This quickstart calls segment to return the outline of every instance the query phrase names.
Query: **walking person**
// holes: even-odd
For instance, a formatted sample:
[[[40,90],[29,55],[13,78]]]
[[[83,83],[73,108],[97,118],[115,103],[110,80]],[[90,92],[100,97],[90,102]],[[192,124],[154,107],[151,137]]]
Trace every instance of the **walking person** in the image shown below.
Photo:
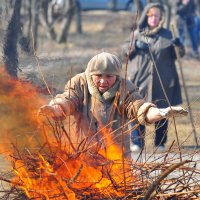
[[[128,133],[129,122],[136,118],[137,118],[138,122],[144,124],[149,124],[174,115],[184,115],[188,113],[181,107],[166,108],[163,110],[158,109],[152,102],[145,102],[139,92],[138,88],[131,82],[122,78],[122,64],[118,57],[112,54],[105,52],[95,55],[90,61],[89,61],[85,72],[78,74],[68,81],[65,87],[65,91],[61,94],[58,95],[47,105],[42,106],[39,110],[39,115],[46,115],[51,117],[56,120],[64,120],[66,116],[73,115],[76,119],[75,121],[80,131],[78,133],[78,138],[83,137],[80,141],[83,139],[92,143],[97,143],[101,146],[104,146],[101,136],[101,131],[104,127],[108,128],[110,126],[111,130],[107,134],[111,135],[115,143],[121,146],[123,142],[125,146],[125,155],[130,155],[130,129]],[[124,141],[122,139],[122,121],[125,122],[124,127],[127,131],[124,137]],[[126,82],[126,90],[123,90],[123,87]],[[117,99],[117,93],[121,95]],[[122,114],[124,108],[124,114],[124,120]]]
[[[199,43],[198,38],[199,30],[199,19],[197,15],[196,14],[196,9],[195,4],[193,0],[178,0],[176,4],[177,23],[179,35],[181,42],[184,43],[185,41],[185,28],[187,29],[190,40],[191,41],[192,53],[191,55],[196,58],[199,58],[199,54],[198,47]]]
[[[149,3],[145,8],[138,23],[138,28],[131,34],[130,39],[123,47],[123,50],[126,56],[129,55],[129,68],[134,68],[134,72],[132,78],[133,83],[139,87],[141,94],[146,100],[155,103],[159,108],[163,108],[169,106],[160,82],[159,77],[160,76],[165,91],[169,100],[170,104],[174,106],[182,103],[181,92],[178,75],[176,69],[175,62],[176,58],[175,47],[176,45],[182,57],[185,52],[182,44],[178,38],[173,39],[171,31],[163,27],[164,20],[162,7],[160,3]],[[155,146],[164,151],[167,139],[168,123],[168,119],[162,119],[155,123]],[[144,147],[144,142],[145,126],[141,125],[132,132],[132,141],[133,139],[132,151],[138,151]],[[137,65],[132,66],[131,60],[137,59]],[[128,53],[130,44],[132,45],[130,54]],[[155,66],[152,61],[151,52],[155,62]]]

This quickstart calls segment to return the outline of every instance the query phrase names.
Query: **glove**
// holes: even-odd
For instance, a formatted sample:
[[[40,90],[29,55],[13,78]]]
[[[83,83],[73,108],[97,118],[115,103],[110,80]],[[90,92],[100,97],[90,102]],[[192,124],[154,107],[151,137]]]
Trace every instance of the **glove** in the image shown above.
[[[175,38],[172,42],[173,45],[178,46],[178,47],[182,45],[182,44],[179,38]]]
[[[148,50],[148,44],[140,40],[136,40],[135,45],[136,49],[144,50]]]
[[[164,118],[168,118],[174,116],[174,117],[185,116],[188,114],[188,111],[186,110],[180,106],[171,106],[173,107],[162,108],[164,109],[159,109],[160,115]]]
[[[45,105],[39,108],[38,112],[38,116],[43,115],[43,116],[47,116],[53,118],[55,120],[64,120],[65,118],[64,112],[63,111],[60,105],[56,105],[57,104],[53,105]]]

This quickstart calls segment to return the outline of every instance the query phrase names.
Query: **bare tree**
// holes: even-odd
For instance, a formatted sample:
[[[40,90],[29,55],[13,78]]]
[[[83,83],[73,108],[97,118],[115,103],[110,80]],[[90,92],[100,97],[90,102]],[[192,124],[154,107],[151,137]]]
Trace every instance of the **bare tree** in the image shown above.
[[[31,9],[32,13],[31,11],[32,15],[31,26],[32,29],[31,34],[32,32],[31,36],[33,36],[34,42],[33,41],[34,49],[37,49],[38,34],[39,18],[39,11],[41,7],[41,2],[43,1],[33,0],[32,1]]]
[[[58,35],[57,40],[57,42],[62,43],[66,42],[67,40],[68,35],[70,26],[72,21],[73,16],[75,12],[75,10],[76,4],[74,0],[68,0],[66,4],[65,3],[64,12],[64,16],[60,35]]]
[[[22,1],[20,0],[15,0],[15,2],[13,12],[10,20],[8,24],[7,30],[4,41],[4,46],[3,50],[4,52],[4,56],[3,54],[5,66],[7,71],[12,77],[17,78],[18,62],[18,55],[17,48],[18,38],[20,27],[20,10]]]
[[[43,2],[41,6],[42,6],[41,10],[40,21],[42,25],[46,30],[47,31],[47,35],[50,39],[55,40],[56,40],[56,35],[53,25],[54,21],[53,20],[53,14],[52,12],[53,8],[52,8],[53,6],[51,2],[52,1],[47,0],[43,0]]]
[[[140,0],[136,0],[135,2],[137,11],[138,15],[137,13],[138,17],[140,17],[143,9],[143,5],[142,7]]]
[[[75,10],[76,24],[76,30],[78,34],[82,34],[82,18],[80,4],[79,6],[78,0],[75,0],[76,5],[75,6]]]
[[[42,11],[40,17],[40,21],[47,31],[48,35],[52,40],[55,40],[59,43],[63,43],[67,42],[69,31],[72,21],[72,20],[75,15],[77,33],[81,34],[82,32],[82,23],[80,6],[77,0],[63,0],[64,5],[57,5],[57,4],[56,0],[54,1],[50,1],[46,0],[45,4],[43,4],[42,9]],[[55,28],[58,23],[61,25],[61,31],[56,31],[56,28]]]

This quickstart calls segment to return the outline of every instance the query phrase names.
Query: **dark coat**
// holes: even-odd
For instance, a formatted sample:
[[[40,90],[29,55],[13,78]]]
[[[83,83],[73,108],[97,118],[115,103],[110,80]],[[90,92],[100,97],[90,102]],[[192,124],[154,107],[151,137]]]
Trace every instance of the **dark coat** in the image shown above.
[[[153,101],[159,107],[165,107],[169,106],[165,97],[159,78],[158,73],[159,73],[163,86],[171,105],[177,105],[182,103],[181,92],[178,75],[176,69],[175,62],[176,56],[174,46],[172,42],[173,39],[171,31],[162,27],[162,22],[156,29],[151,32],[147,32],[146,13],[143,13],[139,22],[138,29],[134,33],[134,37],[131,55],[129,59],[137,58],[137,64],[137,69],[133,75],[133,81],[139,88],[143,97],[146,97],[146,101]],[[156,66],[154,66],[151,58],[149,49],[143,50],[135,48],[135,40],[140,40],[148,43],[152,53]],[[149,8],[154,6],[158,4],[150,4],[149,7],[144,10],[144,12],[147,12]],[[184,55],[184,49],[182,45],[179,49]],[[129,67],[133,67],[130,61]],[[158,71],[157,74],[156,67]]]
[[[195,12],[196,10],[195,5],[193,0],[189,0],[191,1],[186,5],[182,4],[181,0],[177,0],[179,1],[176,4],[176,13],[180,18],[186,22],[187,26],[194,26],[194,20]]]

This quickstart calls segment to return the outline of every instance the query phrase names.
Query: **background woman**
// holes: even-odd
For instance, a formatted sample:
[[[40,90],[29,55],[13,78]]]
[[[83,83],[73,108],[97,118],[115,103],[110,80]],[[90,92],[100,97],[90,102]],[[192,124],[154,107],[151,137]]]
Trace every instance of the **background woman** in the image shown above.
[[[131,60],[135,58],[137,59],[137,64],[134,68],[134,71],[132,79],[134,84],[138,86],[143,97],[145,97],[147,101],[153,101],[158,107],[163,108],[169,105],[164,94],[159,77],[161,78],[163,86],[171,105],[177,105],[182,103],[181,92],[178,75],[176,69],[175,63],[176,55],[175,50],[175,46],[177,46],[180,54],[183,56],[185,52],[183,46],[178,38],[173,39],[171,31],[163,27],[164,19],[161,13],[162,9],[161,5],[158,3],[149,3],[145,8],[138,23],[138,28],[133,34],[132,49],[129,55],[129,59]],[[156,129],[155,134],[155,146],[159,147],[161,150],[163,149],[167,139],[168,120],[164,119],[159,121],[155,124]],[[134,130],[132,134],[134,144],[136,144],[132,146],[132,151],[138,150],[143,147],[144,143],[143,136],[139,141],[138,136],[139,135],[138,130]],[[125,54],[128,55],[128,50],[130,45],[129,41],[124,47]],[[145,127],[140,124],[139,130],[142,136],[145,131]],[[151,55],[152,55],[156,65],[153,65],[152,59]],[[133,67],[130,61],[129,68]]]

